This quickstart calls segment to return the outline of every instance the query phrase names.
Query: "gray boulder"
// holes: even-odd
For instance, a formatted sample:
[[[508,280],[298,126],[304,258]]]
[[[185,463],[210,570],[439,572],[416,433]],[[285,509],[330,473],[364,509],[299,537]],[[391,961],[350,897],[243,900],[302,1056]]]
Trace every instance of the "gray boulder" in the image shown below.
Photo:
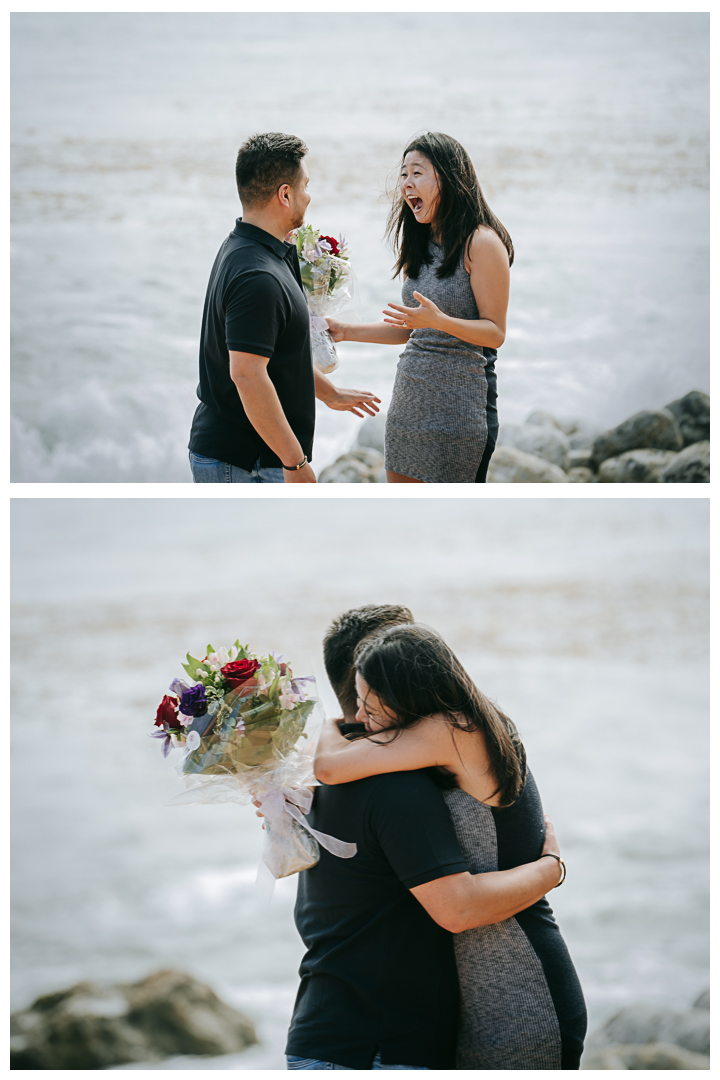
[[[710,439],[710,399],[707,394],[699,391],[691,391],[683,397],[675,400],[664,407],[674,415],[682,434],[685,446]]]
[[[597,481],[603,483],[657,483],[664,469],[670,465],[678,456],[677,452],[667,450],[645,449],[638,449],[628,451],[616,457],[609,458],[602,462],[598,470]]]
[[[331,465],[325,468],[318,477],[318,483],[379,483],[385,480],[383,464],[383,455],[377,450],[367,447],[352,450],[342,455]]]
[[[709,1055],[710,1035],[709,1010],[694,1008],[684,1013],[664,1008],[645,1005],[628,1006],[609,1019],[587,1042],[590,1049],[602,1049],[608,1046],[659,1043],[676,1045],[697,1054]]]
[[[525,453],[539,457],[564,470],[567,465],[570,446],[568,438],[560,429],[548,424],[519,424],[507,423],[500,426],[498,441],[499,446],[512,447]]]
[[[572,483],[593,483],[597,482],[598,478],[588,467],[577,466],[569,469],[567,473],[568,481]]]
[[[555,465],[539,457],[529,454],[510,446],[497,446],[490,462],[487,479],[487,483],[567,483],[568,479],[566,473]]]
[[[537,426],[549,426],[565,433],[564,429],[560,420],[553,415],[543,410],[535,410],[526,417],[525,424]]]
[[[155,973],[136,983],[108,985],[84,982],[67,990],[39,997],[31,1007],[11,1015],[11,1069],[53,1069],[57,1070],[102,1069],[115,1065],[162,1060],[176,1055],[215,1056],[239,1052],[258,1041],[252,1022],[241,1013],[220,1000],[209,986],[182,972],[167,970]]]
[[[667,410],[644,410],[635,414],[616,427],[595,438],[592,448],[592,462],[595,469],[607,458],[616,457],[629,450],[645,448],[680,451],[683,446],[683,438],[675,417]]]
[[[619,1045],[584,1055],[581,1066],[583,1070],[655,1070],[676,1069],[689,1070],[710,1069],[710,1056],[694,1053],[670,1044],[654,1043],[646,1045]]]
[[[357,449],[369,448],[378,451],[381,455],[384,454],[384,438],[386,417],[384,413],[380,413],[364,420],[360,427],[352,448]]]
[[[558,417],[542,410],[534,410],[526,419],[525,424],[553,427],[565,434],[569,438],[570,449],[590,449],[594,441],[604,430],[601,426],[579,418]]]
[[[577,468],[592,468],[592,452],[590,447],[585,448],[569,449],[567,469]]]
[[[692,444],[686,447],[679,453],[675,457],[661,473],[658,482],[663,483],[710,483],[710,441],[704,441]]]

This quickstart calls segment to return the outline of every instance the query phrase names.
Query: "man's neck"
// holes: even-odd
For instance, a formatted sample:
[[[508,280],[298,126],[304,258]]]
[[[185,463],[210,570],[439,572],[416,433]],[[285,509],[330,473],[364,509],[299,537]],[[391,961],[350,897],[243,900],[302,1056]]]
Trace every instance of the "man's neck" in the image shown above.
[[[273,236],[280,241],[284,241],[287,234],[291,227],[287,222],[278,220],[277,216],[264,210],[256,211],[249,210],[247,211],[243,210],[242,221],[247,224],[250,224],[264,231]]]

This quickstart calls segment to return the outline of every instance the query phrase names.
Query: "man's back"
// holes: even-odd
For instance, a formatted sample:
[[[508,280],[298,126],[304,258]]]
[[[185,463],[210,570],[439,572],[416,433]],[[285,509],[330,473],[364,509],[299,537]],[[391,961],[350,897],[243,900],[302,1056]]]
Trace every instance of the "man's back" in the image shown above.
[[[426,772],[407,772],[370,777],[352,783],[317,789],[310,820],[313,827],[359,846],[356,857],[344,861],[323,850],[318,865],[300,875],[295,923],[308,949],[299,971],[302,979],[286,1050],[291,1055],[316,1058],[357,1069],[369,1069],[378,1050],[385,1065],[404,1064],[434,1069],[454,1067],[459,1002],[452,936],[432,920],[408,889],[467,869],[441,793]]]

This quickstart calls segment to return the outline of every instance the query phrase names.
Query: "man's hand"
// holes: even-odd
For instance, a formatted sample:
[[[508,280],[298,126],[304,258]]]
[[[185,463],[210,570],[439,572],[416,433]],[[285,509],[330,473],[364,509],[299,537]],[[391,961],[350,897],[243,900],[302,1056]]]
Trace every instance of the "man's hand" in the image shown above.
[[[295,484],[300,483],[317,483],[315,475],[309,463],[306,463],[300,470],[287,470],[283,469],[283,476],[285,484],[291,483]]]
[[[335,319],[325,316],[325,320],[328,326],[328,330],[336,343],[346,340],[347,325]]]
[[[339,411],[349,411],[362,418],[364,413],[370,416],[376,415],[379,411],[380,399],[369,391],[358,391],[353,389],[335,388],[335,394],[327,398],[323,398],[324,402],[329,408]]]

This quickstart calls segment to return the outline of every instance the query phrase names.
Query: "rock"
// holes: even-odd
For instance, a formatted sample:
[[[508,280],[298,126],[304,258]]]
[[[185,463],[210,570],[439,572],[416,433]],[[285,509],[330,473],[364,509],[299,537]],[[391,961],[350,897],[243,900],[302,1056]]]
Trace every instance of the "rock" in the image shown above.
[[[571,468],[567,472],[568,481],[572,483],[593,483],[597,482],[598,478],[590,468],[580,466]]]
[[[570,446],[568,438],[560,429],[548,424],[515,424],[509,423],[500,425],[498,445],[516,449],[543,459],[564,470],[567,465]]]
[[[608,1046],[657,1043],[669,1043],[697,1054],[709,1054],[710,1030],[709,1011],[704,1009],[692,1009],[687,1012],[679,1012],[664,1008],[636,1004],[625,1008],[608,1020],[588,1041],[588,1048],[602,1049]]]
[[[585,468],[592,469],[591,459],[592,457],[591,450],[588,446],[587,448],[575,449],[571,448],[568,455],[568,459],[567,468]]]
[[[361,424],[352,449],[372,448],[383,455],[384,451],[385,414],[380,413],[372,417],[369,417]]]
[[[661,473],[658,482],[663,483],[710,483],[710,441],[704,441],[692,444],[684,448]]]
[[[559,420],[551,414],[543,410],[535,410],[528,415],[525,421],[525,425],[546,426],[553,427],[567,435]]]
[[[670,1044],[655,1043],[646,1045],[619,1045],[585,1055],[581,1066],[583,1070],[614,1070],[633,1069],[640,1070],[663,1069],[681,1069],[686,1070],[709,1069],[710,1065],[709,1056],[694,1053]]]
[[[593,443],[592,450],[593,467],[597,469],[602,462],[608,458],[618,456],[629,450],[645,448],[680,451],[683,445],[683,438],[676,420],[671,411],[662,410],[644,410],[635,414],[616,427],[597,437]]]
[[[677,452],[665,450],[647,449],[638,449],[628,451],[616,457],[609,458],[602,462],[598,470],[597,481],[603,483],[657,483],[663,470],[673,462],[678,456]]]
[[[585,449],[590,450],[596,438],[602,434],[605,429],[600,425],[583,419],[565,420],[561,418],[558,422],[569,439],[571,450]]]
[[[683,397],[675,400],[664,407],[674,415],[682,434],[685,446],[710,439],[710,399],[707,394],[699,391],[691,391]]]
[[[490,461],[487,479],[487,483],[564,483],[569,481],[564,471],[540,457],[529,454],[510,446],[498,446]]]
[[[162,1060],[175,1055],[215,1056],[240,1052],[257,1041],[254,1025],[243,1014],[220,1000],[209,986],[182,972],[169,970],[155,973],[137,983],[108,985],[84,982],[67,990],[39,997],[30,1008],[16,1013],[11,1018],[11,1069],[103,1069],[114,1065]]]
[[[709,988],[700,993],[693,1005],[693,1009],[704,1010],[710,1010],[710,992]]]
[[[377,450],[368,447],[356,449],[340,456],[334,463],[323,470],[318,478],[318,483],[376,483],[381,482],[385,479],[383,465],[383,455]]]

